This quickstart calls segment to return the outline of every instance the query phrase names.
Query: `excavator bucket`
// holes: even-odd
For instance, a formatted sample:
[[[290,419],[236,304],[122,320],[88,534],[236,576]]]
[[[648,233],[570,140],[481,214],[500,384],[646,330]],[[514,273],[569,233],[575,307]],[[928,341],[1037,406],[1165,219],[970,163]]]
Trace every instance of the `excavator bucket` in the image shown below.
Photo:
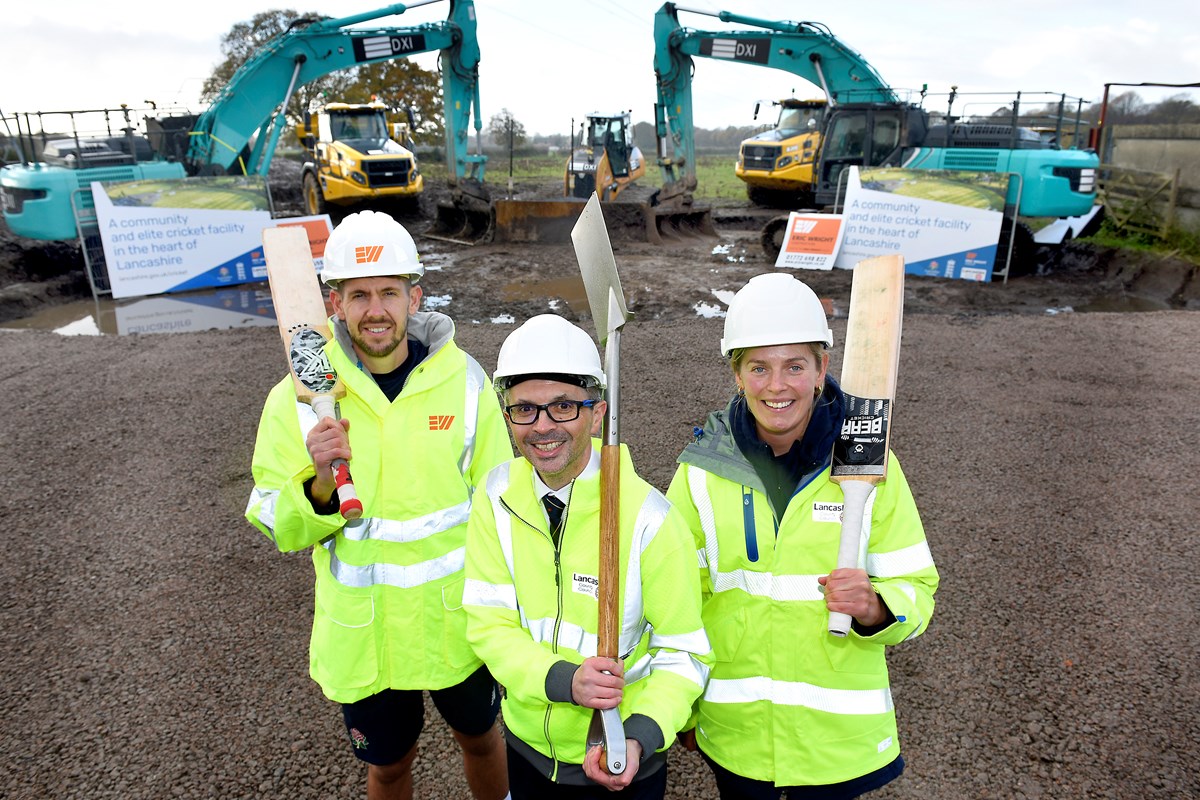
[[[706,237],[717,237],[710,208],[694,208],[684,211],[653,208],[649,209],[653,217],[653,222],[660,242],[664,243],[689,240]]]
[[[474,244],[489,240],[492,226],[490,211],[465,207],[451,202],[438,203],[436,217],[433,227],[424,235],[437,239],[463,244]]]
[[[659,244],[679,243],[705,236],[716,237],[709,209],[690,209],[684,212],[657,208],[648,202],[617,199],[602,203],[604,219],[611,241],[644,242]],[[582,199],[565,197],[552,200],[495,200],[494,205],[494,241],[501,242],[544,243],[566,243],[571,241],[570,234],[585,205]]]
[[[493,210],[488,192],[482,184],[463,182],[453,192],[450,200],[438,203],[436,217],[432,228],[423,234],[431,238],[471,245],[492,239],[493,228]]]
[[[544,243],[564,243],[570,241],[570,233],[585,204],[583,200],[574,197],[549,200],[530,200],[498,199],[493,203],[495,217],[494,240],[500,242]]]

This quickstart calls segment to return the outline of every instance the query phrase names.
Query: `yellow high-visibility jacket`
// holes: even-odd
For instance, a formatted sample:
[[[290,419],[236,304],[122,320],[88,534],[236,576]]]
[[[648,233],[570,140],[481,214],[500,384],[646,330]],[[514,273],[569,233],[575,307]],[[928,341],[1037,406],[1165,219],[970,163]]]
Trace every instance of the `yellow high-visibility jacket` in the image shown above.
[[[778,525],[760,480],[734,440],[728,425],[730,409],[710,415],[701,435],[684,450],[667,495],[691,527],[701,567],[704,621],[716,659],[706,691],[698,703],[697,745],[718,764],[739,775],[784,786],[831,784],[857,778],[892,763],[900,753],[884,649],[923,633],[932,615],[938,578],[915,504],[898,461],[890,454],[886,481],[873,490],[864,518],[862,565],[895,621],[865,636],[855,629],[842,639],[827,632],[828,611],[817,579],[837,567],[842,490],[829,480],[829,460],[805,477],[785,508]]]
[[[579,663],[597,653],[600,485],[597,453],[593,451],[592,466],[573,483],[559,549],[553,543],[539,497],[535,496],[532,467],[523,457],[495,468],[477,490],[468,530],[466,604],[470,642],[506,691],[502,710],[510,742],[546,776],[560,783],[582,783],[586,733],[594,711],[571,702],[569,681]],[[662,767],[666,748],[685,723],[707,677],[712,654],[701,623],[699,585],[693,545],[682,520],[662,495],[636,474],[627,450],[622,446],[620,469],[620,618],[619,651],[624,661],[626,685],[620,711],[628,737],[637,739],[645,750],[638,778]]]
[[[340,403],[341,416],[350,420],[350,470],[365,511],[361,519],[348,523],[338,514],[316,514],[303,487],[316,474],[304,441],[317,419],[309,405],[297,402],[289,376],[269,393],[261,417],[252,466],[255,484],[245,515],[284,552],[312,548],[316,578],[314,619],[310,647],[310,673],[331,701],[350,703],[386,689],[440,689],[457,684],[482,665],[466,641],[466,614],[462,607],[466,528],[474,486],[492,467],[513,457],[510,441],[496,397],[484,369],[454,343],[451,318],[435,312],[418,312],[409,319],[408,335],[428,345],[429,355],[413,370],[400,394],[390,403],[370,375],[360,369],[341,323],[333,322],[337,337],[325,349],[348,391]]]

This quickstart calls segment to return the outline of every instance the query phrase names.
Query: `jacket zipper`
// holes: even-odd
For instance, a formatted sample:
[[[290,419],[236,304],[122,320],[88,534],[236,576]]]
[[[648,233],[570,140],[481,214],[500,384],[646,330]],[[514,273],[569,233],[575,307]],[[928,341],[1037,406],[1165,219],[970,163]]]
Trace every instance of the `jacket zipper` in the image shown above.
[[[558,654],[557,639],[563,617],[563,590],[561,568],[561,545],[565,537],[568,513],[568,509],[564,508],[560,523],[561,527],[561,534],[557,543],[554,542],[552,532],[549,536],[554,552],[556,595],[556,613],[553,631],[552,652]],[[548,704],[545,717],[544,734],[549,747],[552,766],[552,774],[548,777],[552,780],[556,779],[558,768],[558,761],[556,755],[556,748],[550,734],[550,718],[553,708],[553,704]]]
[[[560,545],[563,537],[560,537],[559,545],[554,543],[552,534],[548,531],[544,533],[541,529],[526,520],[513,509],[502,496],[500,502],[502,507],[513,517],[519,520],[539,534],[544,536],[554,549],[554,555],[557,611],[553,631],[552,652],[558,654],[557,638],[561,625],[563,613],[563,599],[561,569],[561,554]],[[549,756],[551,760],[552,768],[551,774],[546,777],[553,781],[557,777],[558,765],[555,747],[550,735],[550,719],[553,708],[553,704],[548,704],[544,717],[543,733],[550,750]],[[565,537],[566,522],[568,511],[564,509],[562,520],[563,536]]]

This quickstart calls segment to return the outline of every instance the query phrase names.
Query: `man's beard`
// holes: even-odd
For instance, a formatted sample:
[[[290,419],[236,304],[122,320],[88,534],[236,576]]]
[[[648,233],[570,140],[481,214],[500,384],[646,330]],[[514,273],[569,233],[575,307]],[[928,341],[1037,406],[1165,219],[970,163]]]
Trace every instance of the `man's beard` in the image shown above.
[[[381,344],[373,345],[364,340],[357,330],[350,331],[350,337],[355,346],[367,355],[373,358],[386,357],[395,351],[404,340],[402,334],[393,326],[393,338],[389,341]],[[359,327],[370,327],[370,324],[363,322]]]

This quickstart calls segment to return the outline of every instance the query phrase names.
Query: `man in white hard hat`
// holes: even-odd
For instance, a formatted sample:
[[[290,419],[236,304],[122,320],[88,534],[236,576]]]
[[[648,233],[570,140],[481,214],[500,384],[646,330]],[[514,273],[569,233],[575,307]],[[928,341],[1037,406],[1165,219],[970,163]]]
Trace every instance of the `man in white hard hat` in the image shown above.
[[[503,708],[513,798],[654,798],[663,798],[666,782],[666,749],[688,718],[706,680],[712,657],[701,623],[694,548],[683,522],[658,491],[636,475],[627,451],[621,447],[619,496],[620,560],[619,659],[597,658],[600,484],[600,458],[596,436],[608,409],[603,398],[606,381],[595,344],[586,332],[557,315],[539,315],[520,326],[503,343],[493,381],[521,457],[494,468],[477,490],[468,529],[466,606],[470,642],[506,690]],[[627,738],[627,768],[613,776],[600,764],[600,748],[584,749],[593,710],[618,708]]]
[[[350,747],[367,766],[367,798],[376,800],[413,797],[412,768],[422,727],[425,689],[462,748],[468,785],[478,800],[500,800],[507,794],[506,759],[498,725],[499,692],[495,681],[466,641],[466,613],[462,607],[466,528],[473,488],[491,468],[511,458],[512,451],[501,412],[482,367],[454,343],[454,324],[445,314],[419,311],[423,268],[411,235],[387,214],[365,211],[346,216],[327,240],[321,277],[329,287],[334,339],[324,351],[347,388],[338,420],[319,420],[309,407],[296,401],[290,377],[276,385],[267,399],[260,423],[253,463],[255,486],[245,515],[283,551],[312,549],[316,578],[309,670],[328,698],[341,704]],[[339,515],[332,464],[335,459],[348,460],[364,510],[361,519],[348,522]]]

